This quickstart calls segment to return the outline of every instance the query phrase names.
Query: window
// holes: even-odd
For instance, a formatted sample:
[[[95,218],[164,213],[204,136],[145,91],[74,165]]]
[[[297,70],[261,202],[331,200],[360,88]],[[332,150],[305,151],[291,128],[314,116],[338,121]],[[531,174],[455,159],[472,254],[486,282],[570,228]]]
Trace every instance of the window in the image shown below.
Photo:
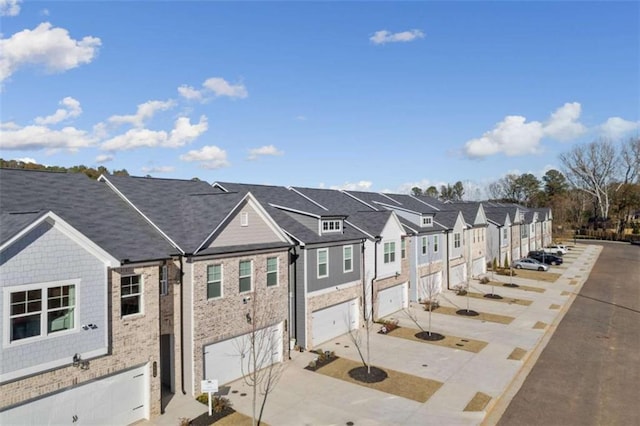
[[[210,299],[218,298],[222,297],[222,265],[219,264],[215,265],[207,265],[207,298]]]
[[[396,262],[395,261],[395,242],[386,242],[388,243],[384,243],[384,264]]]
[[[430,216],[425,216],[423,217],[422,218],[422,226],[432,226],[433,224],[432,217]]]
[[[439,248],[439,237],[440,236],[437,235],[433,236],[433,252],[436,253],[438,252]]]
[[[165,297],[168,293],[168,265],[162,265],[160,268],[160,295]]]
[[[460,233],[454,233],[454,248],[460,248],[461,245],[460,240]]]
[[[141,275],[133,275],[131,276],[125,276],[121,277],[121,316],[124,317],[130,315],[137,314],[142,312],[142,305],[141,301],[142,295]]]
[[[348,245],[350,246],[344,246],[343,249],[343,258],[344,262],[343,267],[343,272],[349,272],[353,271],[353,250],[352,246]]]
[[[473,229],[473,243],[477,242],[476,241],[476,229]]]
[[[342,224],[341,220],[323,220],[322,223],[322,231],[323,233],[330,232],[341,232],[342,228]]]
[[[324,278],[328,276],[328,249],[319,249],[317,252],[317,278]]]
[[[240,261],[239,266],[239,292],[241,293],[246,292],[250,292],[252,289],[252,260],[246,261]]]
[[[402,238],[401,241],[401,258],[404,259],[406,258],[406,238]]]
[[[278,285],[278,257],[271,257],[267,259],[267,281],[266,279],[267,286],[274,286]]]
[[[23,290],[11,292],[9,298],[9,342],[35,337],[46,336],[60,331],[71,330],[75,328],[75,285],[68,285],[56,285],[48,287],[38,286]]]
[[[505,228],[503,228],[502,233],[503,240],[507,240],[507,235],[508,237],[507,230],[506,228]]]
[[[248,225],[248,212],[241,212],[240,219],[240,225],[243,227],[247,227]]]
[[[423,236],[421,239],[421,244],[422,254],[425,255],[427,254],[428,244],[428,238],[427,236]]]

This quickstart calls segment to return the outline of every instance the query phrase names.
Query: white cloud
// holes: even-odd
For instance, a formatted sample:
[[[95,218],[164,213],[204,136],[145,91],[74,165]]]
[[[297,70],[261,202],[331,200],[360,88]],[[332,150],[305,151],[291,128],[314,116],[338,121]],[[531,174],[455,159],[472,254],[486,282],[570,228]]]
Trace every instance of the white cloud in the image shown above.
[[[154,167],[141,167],[143,168],[141,170],[145,173],[170,173],[174,171],[176,167],[170,166],[156,166]]]
[[[104,163],[112,161],[114,158],[114,156],[113,155],[101,154],[103,155],[98,155],[95,159],[96,163]]]
[[[183,85],[177,88],[180,95],[184,98],[188,100],[195,100],[200,101],[203,97],[203,93],[200,91],[196,89],[191,86],[185,85]]]
[[[38,124],[43,125],[56,124],[62,121],[72,118],[78,117],[82,112],[79,101],[71,97],[66,97],[58,103],[63,107],[58,109],[57,109],[55,113],[46,117],[37,117],[34,121]]]
[[[618,139],[622,137],[631,132],[636,131],[640,128],[640,121],[631,121],[625,120],[619,117],[610,117],[606,122],[599,126],[600,133],[604,136],[613,139]]]
[[[267,146],[263,146],[259,148],[254,148],[249,150],[249,155],[248,160],[255,160],[262,156],[276,156],[283,155],[283,152],[278,150],[274,145],[269,145]]]
[[[146,121],[152,118],[156,112],[167,110],[175,106],[175,101],[171,100],[165,101],[159,101],[156,100],[150,101],[138,105],[136,114],[130,115],[116,115],[112,116],[107,120],[111,123],[118,124],[130,124],[135,127],[142,127]]]
[[[23,127],[12,125],[10,129],[3,125],[2,142],[2,148],[9,150],[28,150],[51,149],[66,149],[74,151],[81,148],[85,148],[94,145],[96,141],[94,137],[85,131],[77,129],[73,127],[66,127],[60,130],[52,130],[45,126],[35,125]]]
[[[566,103],[554,112],[544,126],[544,132],[546,136],[562,141],[566,141],[574,139],[584,134],[588,129],[578,121],[581,114],[581,104],[576,102],[571,103]]]
[[[361,180],[361,181],[354,183],[346,182],[341,185],[335,185],[330,187],[330,189],[340,189],[344,190],[363,191],[369,191],[372,186],[372,181]]]
[[[41,65],[49,72],[62,72],[77,67],[82,64],[91,62],[95,57],[101,42],[99,38],[87,36],[80,40],[75,40],[70,37],[68,31],[62,28],[53,28],[49,22],[39,24],[34,30],[24,30],[13,35],[7,39],[0,39],[0,50],[3,54],[0,58],[0,82],[8,78],[21,67],[27,65]]]
[[[20,129],[20,126],[14,122],[4,122],[0,123],[0,129],[3,130],[15,130]]]
[[[464,148],[466,155],[470,157],[479,158],[500,153],[510,156],[517,156],[541,153],[541,140],[546,137],[561,141],[566,141],[574,139],[586,133],[587,129],[579,120],[581,112],[581,105],[575,101],[574,103],[566,103],[551,114],[549,118],[544,124],[538,121],[527,121],[526,117],[520,116],[507,116],[491,130],[484,133],[482,137],[467,141]]]
[[[21,0],[0,0],[0,16],[17,16],[20,11],[20,6]]]
[[[127,150],[145,147],[168,147],[173,148],[180,147],[194,140],[208,129],[207,117],[201,115],[199,123],[191,125],[189,117],[179,117],[174,124],[174,129],[169,133],[165,131],[159,131],[142,128],[134,128],[129,130],[125,133],[107,140],[103,143],[101,148],[108,151]]]
[[[37,162],[35,159],[28,157],[23,157],[15,160],[21,162],[26,163],[37,164]]]
[[[307,119],[307,117],[303,115],[299,115],[295,117],[296,120],[301,121],[306,121]]]
[[[526,117],[518,116],[507,116],[504,120],[496,124],[494,129],[483,134],[482,137],[468,141],[465,145],[465,151],[468,156],[473,157],[483,157],[499,153],[503,153],[509,156],[516,156],[531,153],[536,153],[540,151],[539,143],[544,133],[541,123],[535,121],[526,123]]]
[[[207,169],[216,169],[226,167],[230,165],[227,159],[227,154],[225,150],[223,150],[216,146],[205,146],[199,150],[193,150],[180,156],[180,160],[188,162],[196,162],[200,163],[200,167]]]
[[[208,79],[203,83],[203,87],[213,92],[217,97],[224,96],[235,98],[245,98],[248,96],[248,92],[243,84],[238,84],[234,85],[229,83],[221,78],[214,77]]]
[[[387,190],[382,192],[403,193],[407,193],[405,194],[411,193],[411,188],[418,187],[424,191],[431,186],[435,186],[439,190],[441,185],[446,185],[446,182],[441,182],[435,183],[427,179],[423,179],[417,182],[409,182],[401,184],[396,190]]]
[[[397,42],[408,42],[413,41],[420,38],[424,38],[425,34],[421,30],[413,29],[414,30],[404,31],[405,32],[392,33],[386,30],[376,31],[373,36],[371,36],[369,40],[376,45]]]

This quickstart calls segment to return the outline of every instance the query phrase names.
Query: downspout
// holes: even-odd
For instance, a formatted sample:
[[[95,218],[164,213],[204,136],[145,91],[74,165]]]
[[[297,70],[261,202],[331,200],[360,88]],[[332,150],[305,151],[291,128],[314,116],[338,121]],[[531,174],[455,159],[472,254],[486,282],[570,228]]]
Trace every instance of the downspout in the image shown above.
[[[366,272],[365,263],[365,243],[366,239],[361,239],[361,265],[360,263],[361,271],[362,288],[363,302],[363,307],[362,311],[363,315],[363,319],[366,321],[367,320],[366,315],[366,279],[365,270]]]
[[[374,274],[371,281],[371,321],[373,321],[374,305],[374,282],[377,278],[377,251],[378,245],[382,238],[381,236],[377,236],[375,237],[374,248]]]
[[[450,260],[450,253],[451,249],[450,244],[450,233],[446,231],[446,245],[447,249],[446,258],[447,283],[447,289],[450,290]]]
[[[183,268],[183,256],[180,256],[179,261],[180,259],[180,336],[181,344],[180,348],[181,366],[181,390],[184,395],[188,394],[185,389],[184,375],[185,371],[184,369],[185,365],[184,348],[184,293],[183,295],[184,282],[183,275],[184,277]]]
[[[290,261],[289,266],[289,302],[290,306],[289,311],[289,341],[291,341],[292,336],[297,339],[297,266],[297,260],[298,256],[296,252],[296,246],[289,248]],[[289,355],[289,359],[291,359],[291,349],[290,347]]]
[[[160,288],[158,292],[158,329],[159,337],[158,342],[159,346],[158,357],[158,361],[160,361],[162,357],[162,311],[161,307],[162,303],[162,297],[161,293],[162,289],[161,287],[162,275],[163,266],[166,265],[166,259],[160,266],[160,280],[158,281]],[[160,394],[161,398],[160,405],[160,414],[163,415],[165,411],[162,401],[162,362],[160,362],[161,377],[160,378]],[[168,286],[168,266],[167,268],[167,274],[165,278]],[[152,369],[156,371],[158,369]]]

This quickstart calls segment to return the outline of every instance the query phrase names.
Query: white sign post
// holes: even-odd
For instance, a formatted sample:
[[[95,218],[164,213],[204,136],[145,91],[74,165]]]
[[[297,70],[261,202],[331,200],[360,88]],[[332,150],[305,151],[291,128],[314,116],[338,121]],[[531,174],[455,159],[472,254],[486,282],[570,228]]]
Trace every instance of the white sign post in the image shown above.
[[[208,415],[211,416],[212,414],[212,399],[211,397],[212,393],[218,392],[218,380],[202,380],[201,383],[201,388],[202,392],[208,392]]]

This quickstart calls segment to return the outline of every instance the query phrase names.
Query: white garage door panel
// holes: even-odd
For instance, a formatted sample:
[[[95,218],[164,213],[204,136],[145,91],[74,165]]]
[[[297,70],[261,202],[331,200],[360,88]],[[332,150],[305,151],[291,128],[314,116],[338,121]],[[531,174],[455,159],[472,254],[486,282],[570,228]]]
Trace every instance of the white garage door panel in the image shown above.
[[[484,274],[486,271],[486,264],[485,257],[481,257],[481,258],[474,259],[472,265],[472,277],[477,277],[480,275]]]
[[[64,424],[83,425],[127,425],[148,417],[147,367],[141,367],[133,370],[73,388],[69,390],[0,413],[0,424],[22,425],[47,424],[53,425]]]
[[[205,379],[210,380],[216,379],[222,385],[233,381],[252,371],[254,366],[249,364],[250,358],[249,353],[251,349],[249,343],[249,334],[248,334],[203,347],[204,349]],[[258,358],[264,360],[262,368],[277,362],[281,362],[283,353],[282,323],[256,331],[256,349],[260,351]]]
[[[434,297],[439,294],[442,290],[442,271],[438,271],[440,272],[433,273],[420,278],[420,281],[418,291],[418,298],[422,300],[429,300],[429,293],[431,293],[431,297]]]
[[[382,290],[378,294],[378,317],[382,318],[398,311],[406,307],[407,305],[407,292],[408,288],[406,283],[399,285]]]
[[[467,278],[467,271],[466,264],[462,264],[451,268],[450,282],[450,286],[452,287],[466,282]]]
[[[359,309],[356,299],[349,301],[313,312],[312,317],[312,331],[313,347],[321,343],[325,342],[341,335],[345,334],[350,330],[357,328],[358,324],[358,317]]]

